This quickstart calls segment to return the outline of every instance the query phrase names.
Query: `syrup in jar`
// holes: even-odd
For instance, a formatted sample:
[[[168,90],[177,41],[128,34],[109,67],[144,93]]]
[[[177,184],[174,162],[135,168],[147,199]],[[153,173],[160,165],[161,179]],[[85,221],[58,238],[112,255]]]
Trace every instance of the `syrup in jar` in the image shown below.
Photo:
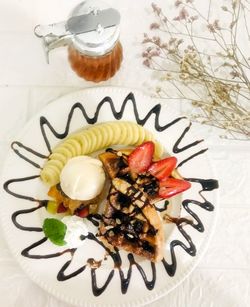
[[[84,78],[85,80],[97,82],[104,81],[109,79],[114,76],[119,69],[121,64],[123,55],[122,50],[122,44],[118,41],[112,50],[106,54],[101,56],[88,56],[81,53],[73,47],[69,47],[69,61],[73,70],[75,71],[78,76]]]

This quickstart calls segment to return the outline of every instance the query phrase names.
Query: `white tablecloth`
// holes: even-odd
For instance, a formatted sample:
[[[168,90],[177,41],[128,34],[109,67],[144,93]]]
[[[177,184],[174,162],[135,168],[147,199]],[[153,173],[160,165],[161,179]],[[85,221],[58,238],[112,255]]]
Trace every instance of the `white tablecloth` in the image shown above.
[[[176,289],[167,296],[149,305],[152,306],[164,306],[181,307],[185,306],[200,307],[211,307],[215,306],[226,307],[239,307],[249,306],[250,298],[250,202],[249,193],[250,171],[250,142],[228,141],[220,139],[218,131],[202,125],[199,132],[207,139],[213,164],[214,164],[220,184],[220,208],[217,226],[208,250],[194,272]],[[33,34],[33,27],[39,23],[49,23],[62,20],[66,17],[69,11],[79,0],[0,0],[0,158],[0,168],[2,168],[7,150],[14,137],[30,118],[47,104],[64,94],[80,89],[97,85],[79,79],[70,69],[66,59],[66,49],[59,49],[52,52],[50,58],[50,65],[46,64],[41,42]],[[146,93],[150,93],[150,85],[155,77],[141,64],[142,60],[140,56],[142,49],[140,42],[152,18],[149,11],[151,1],[106,0],[113,6],[119,9],[122,15],[121,38],[124,49],[124,61],[121,69],[115,77],[98,85],[110,85],[130,87],[142,90]],[[41,289],[28,278],[11,256],[2,233],[0,233],[0,306],[9,307],[67,307],[65,303],[59,301]],[[168,6],[165,1],[157,1]]]

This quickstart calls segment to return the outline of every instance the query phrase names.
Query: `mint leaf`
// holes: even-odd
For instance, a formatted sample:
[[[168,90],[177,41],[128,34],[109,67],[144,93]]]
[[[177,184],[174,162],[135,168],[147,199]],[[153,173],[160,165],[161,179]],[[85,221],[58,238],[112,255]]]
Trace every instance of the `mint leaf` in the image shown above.
[[[66,232],[67,227],[64,223],[59,220],[52,218],[46,218],[44,221],[43,226],[43,230],[46,237],[53,243],[60,246],[65,245],[66,243],[64,240],[64,239]]]

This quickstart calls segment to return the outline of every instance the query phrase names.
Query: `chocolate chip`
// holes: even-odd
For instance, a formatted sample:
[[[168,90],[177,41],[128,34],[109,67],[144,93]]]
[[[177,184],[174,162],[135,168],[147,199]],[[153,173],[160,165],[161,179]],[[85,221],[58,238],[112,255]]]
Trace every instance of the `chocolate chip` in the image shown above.
[[[134,231],[138,233],[141,233],[143,229],[143,222],[139,221],[135,221],[135,223],[133,225]]]
[[[119,193],[117,197],[117,201],[121,206],[122,207],[128,207],[130,205],[131,201],[131,200],[128,196],[121,193]]]
[[[126,233],[125,232],[125,237],[128,241],[135,242],[136,239],[135,238],[132,234]]]
[[[151,196],[154,196],[158,191],[158,184],[154,179],[151,183],[144,185],[143,190],[144,188],[144,192]]]
[[[143,241],[142,243],[142,247],[144,250],[149,252],[152,253],[154,252],[154,247],[150,245],[148,241]]]
[[[130,217],[126,214],[124,214],[124,213],[120,211],[116,211],[113,215],[114,220],[115,219],[119,219],[121,223],[122,224],[126,225],[127,224],[130,222]]]

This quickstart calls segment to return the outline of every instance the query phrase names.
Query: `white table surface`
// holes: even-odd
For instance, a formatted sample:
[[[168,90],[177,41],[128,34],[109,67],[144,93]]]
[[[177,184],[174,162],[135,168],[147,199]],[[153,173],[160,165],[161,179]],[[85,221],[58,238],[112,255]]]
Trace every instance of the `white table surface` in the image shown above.
[[[207,140],[210,150],[210,156],[217,172],[217,177],[220,183],[220,208],[217,226],[208,250],[195,270],[181,285],[167,296],[149,306],[196,307],[239,307],[250,306],[250,202],[249,198],[250,166],[250,142],[225,141],[221,139],[218,131],[201,125],[200,132]],[[14,137],[30,118],[46,105],[55,99],[67,93],[96,85],[78,78],[70,69],[66,59],[66,49],[59,49],[52,52],[50,65],[46,64],[41,42],[33,34],[33,27],[39,23],[48,23],[63,20],[71,9],[79,0],[0,0],[0,170],[2,167],[7,150]],[[141,43],[143,34],[148,28],[152,16],[148,11],[151,1],[145,0],[106,0],[114,7],[118,8],[122,14],[121,39],[124,49],[124,59],[122,67],[118,74],[110,80],[97,85],[111,85],[135,88],[150,94],[150,84],[154,82],[152,73],[142,66],[140,54],[142,50]],[[65,303],[59,301],[42,290],[28,278],[11,256],[2,233],[0,231],[0,306],[7,307],[67,307]],[[181,105],[177,104],[176,107],[182,109]],[[162,0],[157,3],[167,3]]]

